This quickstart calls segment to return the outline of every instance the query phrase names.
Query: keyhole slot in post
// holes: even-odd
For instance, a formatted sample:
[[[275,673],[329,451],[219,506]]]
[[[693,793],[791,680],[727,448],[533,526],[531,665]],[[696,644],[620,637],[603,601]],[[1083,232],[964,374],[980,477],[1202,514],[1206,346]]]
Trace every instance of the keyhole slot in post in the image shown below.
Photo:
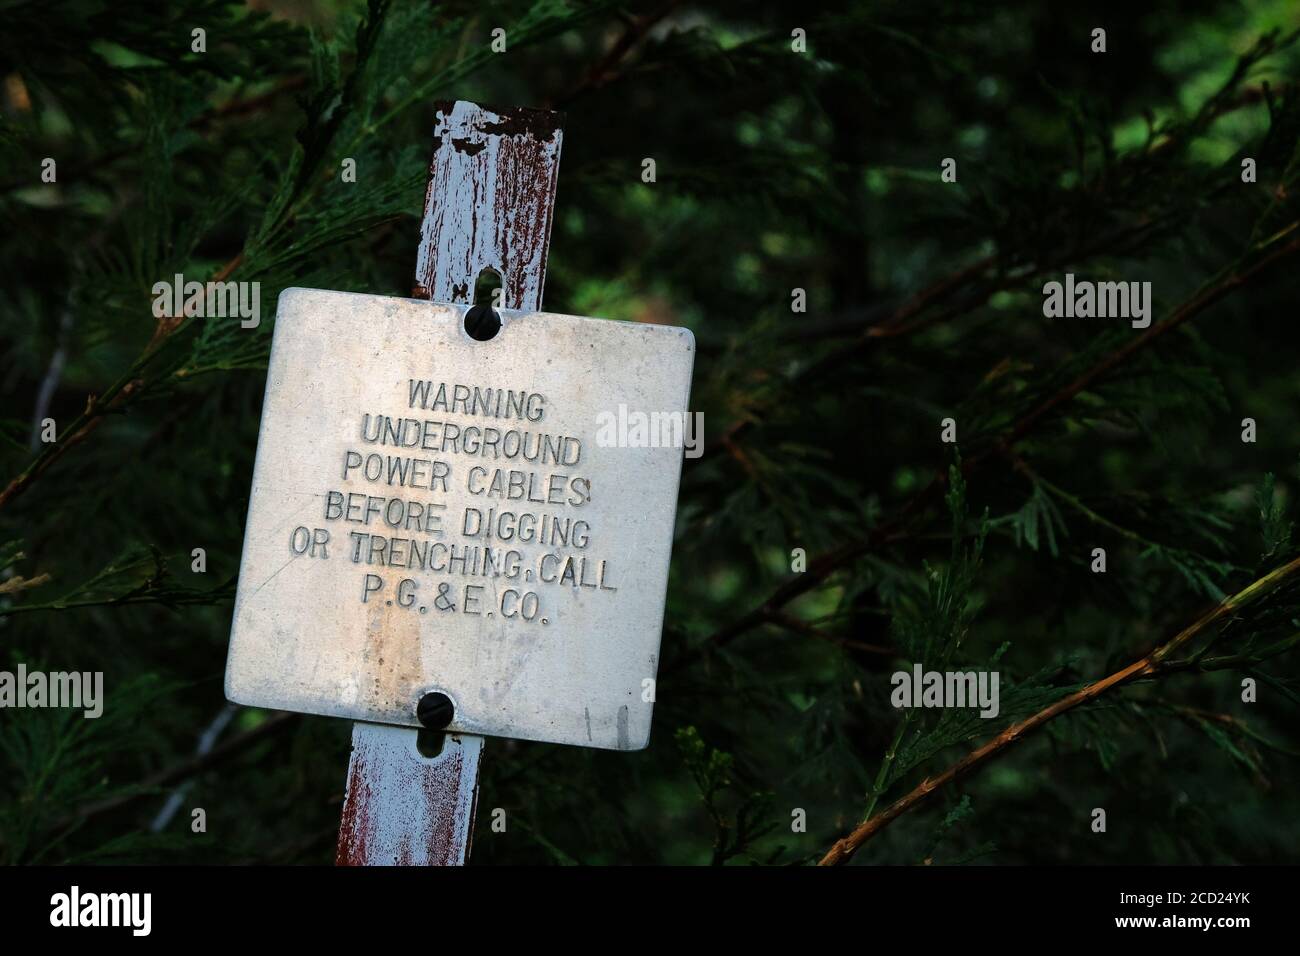
[[[421,756],[427,759],[434,759],[440,756],[446,743],[447,735],[445,731],[422,728],[417,731],[417,750]]]
[[[502,276],[492,268],[484,268],[479,274],[476,280],[473,298],[473,305],[465,314],[465,328],[470,337],[478,341],[489,341],[497,335],[502,325],[501,318],[495,309],[501,305],[503,291]]]
[[[504,307],[504,299],[503,280],[501,274],[491,267],[486,267],[480,271],[476,279],[471,304],[485,306],[495,309]]]
[[[438,757],[444,748],[446,740],[445,728],[449,725],[454,717],[455,709],[454,704],[448,695],[435,691],[423,695],[417,703],[416,712],[417,718],[422,726],[417,735],[417,751],[424,757],[430,759]]]

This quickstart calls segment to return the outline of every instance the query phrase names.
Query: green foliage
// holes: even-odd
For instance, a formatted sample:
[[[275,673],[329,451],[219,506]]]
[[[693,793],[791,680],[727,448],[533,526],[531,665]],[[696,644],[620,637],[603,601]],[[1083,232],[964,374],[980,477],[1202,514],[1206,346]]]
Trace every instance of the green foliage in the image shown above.
[[[1286,550],[1290,544],[1294,523],[1286,519],[1285,510],[1276,496],[1275,477],[1271,472],[1264,476],[1256,495],[1256,502],[1259,510],[1261,535],[1263,540],[1262,561],[1267,563]]]
[[[755,791],[736,781],[733,756],[707,746],[693,725],[677,730],[676,739],[683,761],[695,782],[705,811],[715,830],[712,863],[718,865],[747,852],[754,843],[775,829],[777,824],[771,821],[771,793]]]
[[[99,721],[51,710],[0,711],[0,862],[329,862],[349,745],[344,722],[243,710],[221,737],[235,748],[221,764],[188,763],[224,703],[222,677],[276,298],[289,285],[407,295],[411,285],[437,98],[562,108],[567,122],[546,292],[547,309],[692,327],[699,345],[691,406],[706,416],[705,456],[685,462],[651,747],[632,755],[490,740],[479,807],[509,810],[506,835],[480,818],[473,850],[477,863],[809,863],[849,829],[1011,726],[1152,652],[1227,597],[1232,608],[1172,650],[1159,668],[1066,713],[892,822],[858,856],[869,863],[1292,862],[1297,842],[1300,586],[1279,571],[1293,562],[1298,402],[1292,292],[1300,224],[1300,57],[1287,3],[1160,2],[1110,18],[1108,54],[1087,52],[1095,11],[1012,0],[994,5],[934,2],[682,5],[574,0],[430,4],[405,0],[148,4],[6,2],[0,41],[0,288],[6,289],[0,384],[0,666],[104,671],[107,702]],[[1153,326],[1042,317],[1042,285],[1064,276],[1153,283]],[[891,707],[891,675],[920,662],[927,670],[998,670],[1000,714]],[[151,314],[152,286],[175,275],[260,282],[262,325]],[[208,813],[210,835],[189,833],[186,813],[155,834],[150,823],[176,786]],[[1114,840],[1090,840],[1080,807],[1108,806]],[[957,420],[961,458],[938,440],[943,417]],[[958,182],[939,182],[942,158],[958,160]],[[793,27],[807,30],[809,54],[791,51]],[[640,182],[642,158],[656,158],[658,182]],[[1241,442],[1241,418],[1257,420],[1258,442]],[[44,417],[58,422],[58,442],[39,442]],[[58,160],[57,183],[40,181],[44,158]],[[791,312],[791,289],[806,291],[808,313]],[[208,572],[190,570],[194,547],[206,549]],[[1107,573],[1092,573],[1093,548],[1106,549]],[[490,50],[495,26],[507,30],[507,52]],[[808,553],[808,571],[791,573],[793,549]],[[1258,701],[1242,702],[1242,678],[1256,680]],[[191,29],[202,26],[208,52],[191,50]]]

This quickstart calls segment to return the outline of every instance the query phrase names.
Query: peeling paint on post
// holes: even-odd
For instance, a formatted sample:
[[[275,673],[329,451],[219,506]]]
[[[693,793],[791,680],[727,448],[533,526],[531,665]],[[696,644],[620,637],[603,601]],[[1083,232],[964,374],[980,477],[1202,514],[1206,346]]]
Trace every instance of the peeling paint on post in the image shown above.
[[[413,296],[440,302],[469,304],[477,277],[487,267],[501,274],[505,308],[540,311],[558,174],[561,143],[560,113],[524,109],[494,111],[460,101],[438,104],[435,132],[437,143],[430,168]]]
[[[459,101],[438,104],[434,149],[424,210],[413,297],[451,303],[469,303],[479,272],[488,267],[502,275],[503,308],[540,311],[557,181],[562,134],[559,113],[525,109],[494,110]],[[417,730],[356,722],[336,856],[338,865],[463,865],[468,858],[478,791],[479,762],[485,738],[474,735],[447,735],[441,754],[432,759],[417,752]]]
[[[352,753],[336,858],[337,865],[463,865],[468,857],[476,806],[479,764],[484,738],[474,735],[447,735],[440,755],[429,760],[416,751],[417,732],[406,728],[357,723],[353,727]]]

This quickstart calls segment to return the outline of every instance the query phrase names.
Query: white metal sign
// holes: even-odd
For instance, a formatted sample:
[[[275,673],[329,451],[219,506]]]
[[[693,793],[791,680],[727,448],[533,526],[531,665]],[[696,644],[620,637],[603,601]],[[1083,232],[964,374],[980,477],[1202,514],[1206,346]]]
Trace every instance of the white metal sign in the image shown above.
[[[370,295],[290,288],[279,300],[225,679],[227,696],[236,703],[417,727],[416,703],[433,690],[451,697],[456,715],[447,730],[624,750],[648,744],[683,441],[690,437],[687,407],[695,340],[685,328],[500,310],[503,326],[493,339],[478,342],[464,330],[464,307]]]

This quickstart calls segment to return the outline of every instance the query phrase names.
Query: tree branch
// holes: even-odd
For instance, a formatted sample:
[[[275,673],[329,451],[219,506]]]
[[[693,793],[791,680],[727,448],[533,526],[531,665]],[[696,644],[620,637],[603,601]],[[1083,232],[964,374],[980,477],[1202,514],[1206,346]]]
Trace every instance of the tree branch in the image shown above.
[[[1089,386],[1127,361],[1141,350],[1278,264],[1300,252],[1299,235],[1241,271],[1230,270],[1175,309],[1166,320],[1152,326],[1101,360],[1073,381],[1046,399],[1016,422],[1008,434],[991,447],[962,462],[962,476],[969,476],[993,458],[1004,456],[1052,412],[1072,399]],[[946,471],[940,471],[929,484],[916,494],[888,521],[871,530],[863,540],[847,544],[814,558],[806,571],[786,580],[760,605],[740,618],[715,630],[704,643],[722,647],[738,636],[770,620],[773,612],[818,586],[837,570],[852,564],[864,555],[888,543],[909,537],[908,524],[946,491],[948,479]]]
[[[642,16],[631,19],[624,31],[606,53],[568,93],[553,100],[546,108],[554,110],[563,109],[575,99],[590,90],[598,89],[606,84],[620,63],[651,29],[679,5],[681,0],[669,0],[656,9]]]
[[[84,806],[56,824],[55,829],[74,828],[93,818],[153,795],[162,788],[170,786],[227,761],[256,744],[272,737],[301,720],[302,714],[286,712],[274,712],[259,725],[227,739],[204,754],[192,756],[145,778],[133,792],[117,795]]]
[[[869,817],[846,836],[835,843],[821,860],[819,865],[840,865],[849,861],[860,847],[900,816],[925,802],[934,792],[977,769],[1050,720],[1083,704],[1090,702],[1126,682],[1176,670],[1166,666],[1166,659],[1174,652],[1222,620],[1274,591],[1300,571],[1300,558],[1296,558],[1259,579],[1225,600],[1150,653],[1106,677],[1089,684],[1029,717],[1008,727],[991,740],[970,753],[936,777],[927,777],[911,791],[879,813]]]

